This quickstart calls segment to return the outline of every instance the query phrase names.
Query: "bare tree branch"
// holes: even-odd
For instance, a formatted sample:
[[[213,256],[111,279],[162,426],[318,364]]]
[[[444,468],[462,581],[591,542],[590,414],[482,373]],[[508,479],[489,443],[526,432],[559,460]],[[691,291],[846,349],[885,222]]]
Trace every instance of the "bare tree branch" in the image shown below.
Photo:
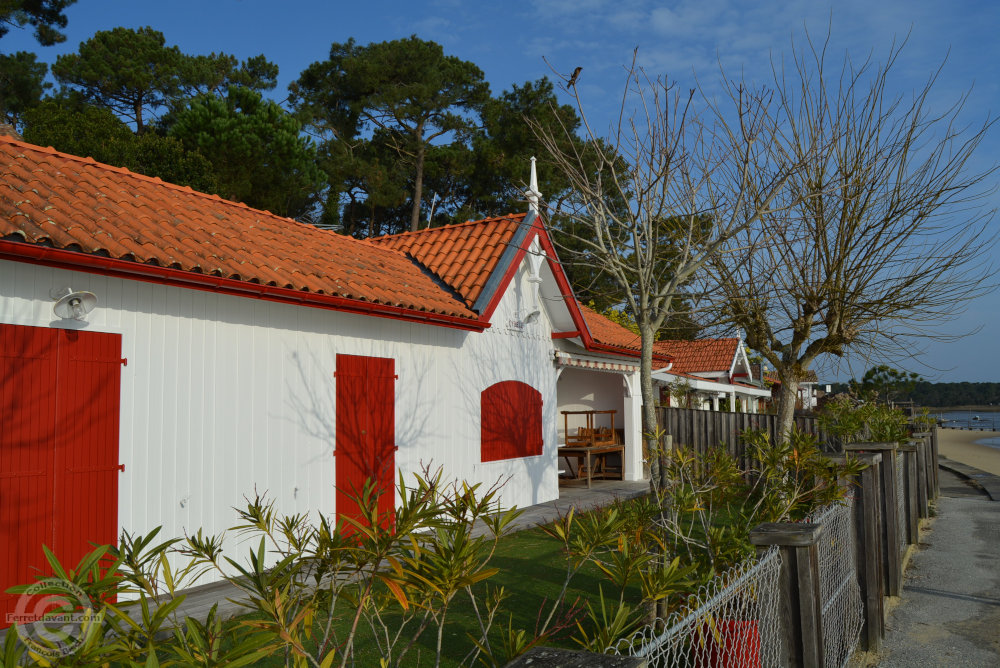
[[[797,389],[812,364],[822,356],[883,353],[908,347],[915,337],[941,336],[932,326],[947,321],[969,301],[990,289],[995,272],[985,257],[994,243],[986,231],[993,212],[982,208],[996,168],[974,169],[970,161],[995,120],[969,127],[960,124],[967,95],[943,109],[933,89],[942,70],[932,73],[923,87],[908,96],[892,92],[889,79],[906,43],[893,44],[882,64],[869,58],[856,66],[848,57],[839,68],[829,65],[829,33],[820,45],[807,38],[805,52],[793,51],[790,72],[782,61],[772,65],[774,104],[767,126],[774,131],[764,144],[774,171],[789,174],[780,202],[728,240],[723,253],[711,257],[710,272],[721,293],[717,318],[745,329],[748,344],[773,365],[782,383],[779,413],[783,433],[791,427]],[[743,91],[739,83],[728,86],[728,98],[736,101]],[[749,193],[767,189],[750,186]]]

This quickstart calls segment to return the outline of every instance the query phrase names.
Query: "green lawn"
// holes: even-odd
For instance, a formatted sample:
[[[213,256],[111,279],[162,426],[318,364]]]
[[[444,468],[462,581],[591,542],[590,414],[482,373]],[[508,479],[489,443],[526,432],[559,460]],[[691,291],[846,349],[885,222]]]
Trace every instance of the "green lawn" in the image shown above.
[[[514,626],[532,632],[551,608],[551,602],[558,596],[566,575],[566,560],[559,543],[537,528],[516,533],[502,539],[490,564],[500,571],[486,582],[491,587],[503,587],[510,596],[503,605],[503,615],[499,622],[504,626],[511,617]],[[445,657],[442,666],[457,666],[473,646],[466,633],[477,633],[478,626],[467,596],[456,597],[446,628],[443,643]],[[598,600],[598,584],[602,577],[595,566],[588,564],[572,580],[566,598],[567,604],[577,603],[585,608],[587,601],[595,605]],[[436,645],[436,626],[426,629],[417,644],[407,655],[402,666],[433,666]],[[378,666],[378,655],[370,630],[364,628],[357,639],[354,666]],[[575,629],[569,629],[545,644],[578,648],[569,636]],[[283,666],[283,659],[276,658],[262,665]],[[604,585],[606,597],[617,596]],[[638,597],[638,590],[629,592],[634,601]],[[484,587],[481,583],[476,589],[481,595]],[[499,628],[491,635],[496,638]]]

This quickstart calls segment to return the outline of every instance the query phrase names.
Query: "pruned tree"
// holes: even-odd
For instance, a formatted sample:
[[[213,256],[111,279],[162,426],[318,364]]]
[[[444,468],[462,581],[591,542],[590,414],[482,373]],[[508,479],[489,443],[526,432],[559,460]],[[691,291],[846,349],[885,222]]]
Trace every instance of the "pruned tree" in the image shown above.
[[[770,162],[787,166],[786,207],[768,211],[727,241],[725,252],[712,256],[711,272],[723,298],[718,313],[720,319],[745,330],[747,343],[774,367],[781,382],[778,412],[781,434],[792,429],[797,388],[811,366],[822,356],[911,354],[914,337],[935,336],[934,324],[944,322],[971,299],[983,293],[992,271],[982,258],[991,241],[982,234],[991,214],[980,208],[995,167],[975,168],[970,160],[994,122],[988,119],[969,128],[961,119],[965,98],[944,107],[934,88],[940,69],[912,94],[895,93],[890,81],[904,45],[893,45],[882,63],[874,61],[831,63],[828,37],[822,45],[809,42],[803,51],[793,51],[790,69],[777,62],[772,69],[777,103],[766,126],[778,130],[766,140]],[[733,99],[743,91],[735,84],[728,90]]]
[[[635,319],[641,338],[640,381],[643,406],[643,428],[649,452],[657,452],[657,426],[652,376],[652,347],[657,332],[674,311],[678,301],[699,272],[737,233],[753,223],[773,205],[784,175],[774,172],[760,141],[776,134],[766,96],[742,91],[732,112],[732,128],[707,105],[696,102],[694,89],[684,95],[664,78],[651,79],[634,61],[628,72],[618,120],[604,138],[592,128],[576,87],[570,87],[583,121],[582,142],[565,142],[570,127],[552,129],[532,124],[549,160],[568,178],[572,192],[557,210],[549,209],[549,216],[559,216],[571,222],[562,229],[571,243],[558,244],[563,261],[586,261],[614,281],[617,297]],[[660,457],[651,458],[651,486],[662,486]]]

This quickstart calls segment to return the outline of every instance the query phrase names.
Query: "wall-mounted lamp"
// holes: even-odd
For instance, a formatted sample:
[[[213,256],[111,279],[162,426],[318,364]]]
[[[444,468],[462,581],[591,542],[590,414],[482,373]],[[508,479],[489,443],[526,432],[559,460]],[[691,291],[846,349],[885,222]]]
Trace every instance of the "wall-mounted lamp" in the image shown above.
[[[55,315],[62,319],[73,319],[84,321],[86,317],[97,305],[97,297],[94,293],[86,291],[73,291],[71,287],[54,290],[51,295],[56,302],[53,308]]]

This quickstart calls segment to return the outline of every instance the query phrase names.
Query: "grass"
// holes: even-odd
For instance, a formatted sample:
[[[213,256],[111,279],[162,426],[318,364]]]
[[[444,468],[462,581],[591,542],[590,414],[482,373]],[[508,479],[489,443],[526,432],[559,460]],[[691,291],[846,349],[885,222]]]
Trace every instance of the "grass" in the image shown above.
[[[515,533],[502,539],[489,565],[500,569],[497,574],[473,588],[478,595],[484,594],[486,585],[492,588],[503,587],[509,596],[502,606],[502,611],[491,635],[491,644],[499,639],[500,627],[508,623],[533,635],[536,628],[544,619],[561,590],[566,576],[566,559],[560,543],[537,528]],[[458,666],[474,645],[466,634],[478,635],[478,623],[468,597],[462,593],[455,601],[449,613],[444,633],[442,666]],[[585,612],[586,604],[598,605],[600,584],[604,578],[594,564],[586,564],[569,584],[565,600],[567,608],[575,604]],[[436,643],[436,628],[427,628],[405,658],[405,666],[433,666]],[[360,629],[356,640],[354,666],[378,666],[379,655],[370,629]],[[544,644],[579,649],[571,637],[574,628],[568,628]],[[284,666],[283,657],[276,657],[259,665]],[[338,621],[338,637],[345,637],[348,623]],[[604,583],[605,599],[618,596]],[[632,600],[638,600],[638,589],[625,592]]]

